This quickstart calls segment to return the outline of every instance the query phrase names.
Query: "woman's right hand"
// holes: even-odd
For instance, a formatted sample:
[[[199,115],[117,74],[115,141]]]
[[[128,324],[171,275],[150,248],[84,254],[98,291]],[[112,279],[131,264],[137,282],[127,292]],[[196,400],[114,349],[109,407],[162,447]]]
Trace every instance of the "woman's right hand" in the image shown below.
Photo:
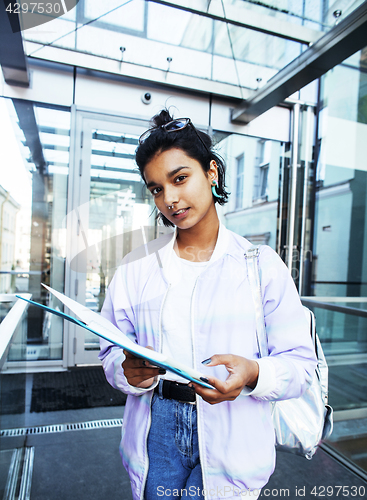
[[[149,362],[141,358],[139,358],[124,350],[125,358],[122,364],[125,376],[129,384],[136,387],[141,388],[147,388],[151,386],[154,382],[156,377],[160,374],[165,374],[166,370],[160,368],[150,364]],[[147,346],[148,349],[154,350],[151,346]]]

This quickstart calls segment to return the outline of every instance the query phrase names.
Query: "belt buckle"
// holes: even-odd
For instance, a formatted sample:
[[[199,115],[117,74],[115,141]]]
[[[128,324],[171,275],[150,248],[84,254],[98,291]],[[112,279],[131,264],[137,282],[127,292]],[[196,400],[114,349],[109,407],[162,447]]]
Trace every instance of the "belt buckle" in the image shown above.
[[[189,401],[187,401],[175,400],[181,403],[187,404],[196,405],[196,401],[191,401],[193,402]]]
[[[181,403],[189,404],[194,405],[196,405],[196,399],[195,397],[195,401],[185,401],[177,399],[174,399],[177,401]],[[174,386],[179,387],[185,385],[185,384],[180,383],[176,381],[172,381],[172,382]],[[186,385],[185,389],[188,388]]]

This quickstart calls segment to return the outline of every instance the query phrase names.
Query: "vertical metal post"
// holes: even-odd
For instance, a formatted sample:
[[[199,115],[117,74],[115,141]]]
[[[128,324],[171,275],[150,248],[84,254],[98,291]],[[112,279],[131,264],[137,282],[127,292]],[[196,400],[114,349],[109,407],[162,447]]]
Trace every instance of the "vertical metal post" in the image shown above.
[[[309,167],[312,157],[311,151],[312,147],[311,140],[312,112],[311,106],[308,106],[307,111],[306,126],[305,149],[305,155],[304,160],[305,164],[304,173],[303,198],[302,212],[301,233],[300,254],[299,277],[299,293],[302,294],[304,260],[304,256],[306,233],[308,197],[308,189]]]
[[[287,265],[290,271],[292,270],[293,264],[294,231],[295,225],[296,197],[297,179],[298,160],[299,152],[299,129],[300,107],[300,103],[295,103],[293,107],[292,142],[292,156],[291,187],[289,199],[289,220],[288,243]]]
[[[281,161],[279,179],[279,201],[278,205],[277,224],[277,236],[276,251],[280,256],[282,251],[281,245],[282,237],[282,221],[283,203],[284,181],[285,157],[285,146],[283,142],[281,157]]]

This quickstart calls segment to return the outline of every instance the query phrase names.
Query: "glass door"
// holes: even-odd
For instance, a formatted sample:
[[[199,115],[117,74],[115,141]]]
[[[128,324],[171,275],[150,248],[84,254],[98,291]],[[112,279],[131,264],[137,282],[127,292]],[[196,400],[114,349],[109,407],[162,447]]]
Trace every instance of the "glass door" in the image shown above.
[[[147,122],[75,111],[74,115],[75,131],[75,142],[71,190],[72,208],[67,217],[70,239],[68,247],[70,256],[67,263],[66,294],[99,314],[102,307],[107,287],[123,257],[133,249],[156,237],[156,229],[154,205],[150,194],[141,179],[134,158],[139,136],[148,126]],[[98,363],[99,338],[83,329],[69,323],[66,327],[68,334],[68,366]]]

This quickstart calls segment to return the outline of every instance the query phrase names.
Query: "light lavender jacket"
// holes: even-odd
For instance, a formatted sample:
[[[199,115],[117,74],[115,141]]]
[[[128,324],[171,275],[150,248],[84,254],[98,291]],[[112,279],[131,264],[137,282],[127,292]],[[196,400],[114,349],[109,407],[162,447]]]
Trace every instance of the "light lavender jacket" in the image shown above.
[[[258,384],[254,390],[247,389],[234,401],[211,405],[197,397],[199,447],[204,489],[209,499],[221,498],[224,490],[228,498],[237,491],[261,488],[266,484],[275,467],[274,433],[269,401],[299,397],[312,380],[316,361],[305,316],[296,288],[288,270],[280,258],[270,247],[263,246],[259,258],[264,311],[270,356],[258,360],[260,370]],[[194,367],[203,373],[213,375],[224,380],[228,374],[224,366],[205,367],[200,363],[214,354],[232,353],[252,359],[258,358],[253,301],[248,279],[244,253],[251,246],[250,242],[221,225],[217,245],[208,266],[197,279],[192,298],[192,331]],[[152,345],[156,351],[161,351],[161,321],[165,298],[171,284],[180,279],[179,273],[170,263],[175,236],[174,232],[155,240],[127,255],[123,260],[110,284],[101,314],[107,318],[125,334],[142,346]],[[125,410],[120,451],[124,465],[130,476],[134,500],[142,500],[148,468],[147,439],[151,422],[150,406],[155,384],[149,389],[138,389],[128,384],[121,365],[125,357],[121,349],[101,339],[101,358],[108,382],[128,395]]]

